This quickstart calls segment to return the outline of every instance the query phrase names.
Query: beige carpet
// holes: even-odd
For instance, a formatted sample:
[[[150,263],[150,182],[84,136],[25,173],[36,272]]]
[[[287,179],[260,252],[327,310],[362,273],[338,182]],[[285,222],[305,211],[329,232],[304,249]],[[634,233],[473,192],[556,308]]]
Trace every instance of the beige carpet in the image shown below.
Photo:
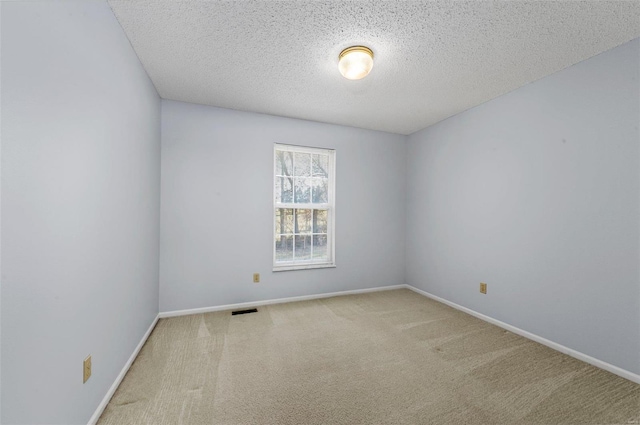
[[[233,316],[228,311],[165,319],[160,321],[101,417],[99,425],[116,424],[438,424],[640,424],[640,385],[631,382],[513,334],[405,289],[260,307],[258,313]]]

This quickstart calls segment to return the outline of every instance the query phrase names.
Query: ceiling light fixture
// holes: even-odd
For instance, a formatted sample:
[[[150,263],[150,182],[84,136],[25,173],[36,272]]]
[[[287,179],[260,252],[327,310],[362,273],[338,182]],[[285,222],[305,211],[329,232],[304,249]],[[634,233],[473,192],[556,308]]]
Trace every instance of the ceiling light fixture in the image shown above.
[[[338,66],[339,70],[344,77],[351,80],[358,80],[363,78],[369,74],[373,66],[373,53],[371,49],[363,46],[352,46],[342,51],[339,56],[339,62]]]

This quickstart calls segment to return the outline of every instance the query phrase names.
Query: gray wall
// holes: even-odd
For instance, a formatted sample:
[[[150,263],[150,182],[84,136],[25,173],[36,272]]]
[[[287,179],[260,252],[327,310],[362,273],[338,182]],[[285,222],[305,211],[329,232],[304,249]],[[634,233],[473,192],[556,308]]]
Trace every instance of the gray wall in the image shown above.
[[[407,283],[429,292],[635,373],[640,373],[640,237],[639,88],[640,40],[633,41],[521,88],[410,136],[408,141],[407,188]],[[481,295],[478,289],[480,281],[488,283],[488,295]]]
[[[400,284],[404,283],[404,234],[405,200],[404,193],[405,137],[386,133],[162,100],[162,158],[160,311],[166,311]],[[336,268],[272,273],[273,228],[272,219],[273,146],[275,142],[336,149],[337,174],[336,203]],[[261,284],[252,283],[252,272],[261,272]]]
[[[0,424],[2,419],[2,408],[1,410],[2,402],[2,384],[1,386],[2,378],[2,348],[2,328],[1,324],[2,312],[1,306],[2,306],[2,254],[1,244],[2,234],[2,226],[1,211],[2,209],[1,170],[2,135],[2,32],[1,28],[2,16],[2,7],[0,3]]]
[[[86,424],[158,312],[160,100],[108,5],[103,2],[42,2],[2,2],[2,213],[2,424]],[[93,357],[93,377],[82,385],[82,360],[91,353]]]

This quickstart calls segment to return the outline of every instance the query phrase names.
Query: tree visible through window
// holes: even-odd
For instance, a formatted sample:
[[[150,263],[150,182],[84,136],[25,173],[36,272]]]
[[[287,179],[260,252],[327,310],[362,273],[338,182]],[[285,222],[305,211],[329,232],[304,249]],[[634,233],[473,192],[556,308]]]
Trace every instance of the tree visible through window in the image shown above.
[[[330,266],[334,264],[333,245],[334,185],[334,173],[335,151],[329,150],[276,144],[274,158],[275,165],[274,182],[275,225],[274,244],[274,269],[304,268]]]

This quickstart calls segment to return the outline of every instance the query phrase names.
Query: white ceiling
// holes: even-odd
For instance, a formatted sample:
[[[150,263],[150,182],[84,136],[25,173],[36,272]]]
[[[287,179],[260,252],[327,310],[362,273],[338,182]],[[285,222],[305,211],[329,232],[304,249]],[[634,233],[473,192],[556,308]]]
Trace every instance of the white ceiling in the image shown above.
[[[535,80],[640,36],[640,1],[252,1],[109,0],[111,6],[162,98],[405,134],[409,134]],[[337,70],[338,55],[343,48],[359,44],[369,46],[375,53],[374,68],[369,76],[360,81],[348,81]]]

